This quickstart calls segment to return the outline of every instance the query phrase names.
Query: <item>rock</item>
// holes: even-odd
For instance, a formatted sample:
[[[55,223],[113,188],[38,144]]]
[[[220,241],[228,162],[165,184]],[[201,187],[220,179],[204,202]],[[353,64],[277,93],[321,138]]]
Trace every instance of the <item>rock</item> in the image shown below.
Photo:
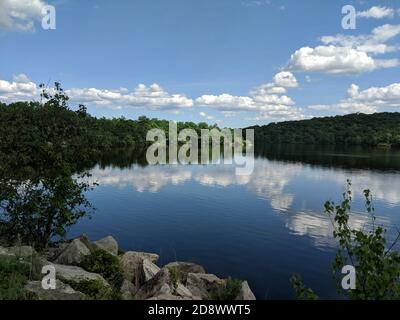
[[[34,248],[30,246],[13,246],[15,247],[10,247],[7,249],[10,254],[16,256],[25,258],[30,257],[37,254]]]
[[[85,296],[83,293],[73,290],[70,286],[65,284],[58,280],[56,280],[56,289],[52,290],[51,289],[47,290],[43,289],[42,286],[41,281],[34,281],[28,282],[26,286],[25,285],[25,290],[30,293],[35,295],[39,300],[82,300]]]
[[[98,248],[106,251],[114,255],[118,255],[118,244],[116,240],[111,236],[108,236],[106,237],[94,242],[93,244],[98,247]]]
[[[80,240],[91,252],[95,251],[97,248],[97,246],[90,241],[86,234],[83,234],[76,238],[76,239]]]
[[[166,268],[162,268],[155,276],[144,284],[136,293],[135,298],[141,300],[151,299],[158,300],[175,300],[188,299],[186,300],[200,299],[200,297],[194,297],[191,291],[186,288],[182,283],[176,281],[176,279],[171,278],[170,271]]]
[[[148,259],[144,259],[142,263],[143,272],[144,276],[144,280],[145,282],[148,281],[154,277],[160,270],[160,268],[149,260]]]
[[[136,287],[130,281],[126,280],[124,280],[122,284],[120,289],[121,295],[122,300],[133,300],[135,292],[136,292]]]
[[[166,294],[161,294],[157,296],[146,299],[149,300],[162,300],[166,301],[175,300],[185,300],[181,297],[179,297],[171,294],[165,293]]]
[[[170,286],[170,274],[168,269],[163,268],[151,279],[142,286],[140,288],[136,294],[135,298],[141,300],[145,300],[163,294],[172,294],[172,290]]]
[[[14,254],[10,253],[8,249],[3,247],[0,247],[0,256],[14,256]]]
[[[79,239],[74,239],[61,253],[55,260],[54,263],[58,264],[73,265],[79,265],[81,262],[82,256],[89,255],[90,251],[88,247]]]
[[[186,286],[192,294],[193,296],[197,296],[207,300],[211,298],[211,293],[219,287],[224,285],[225,281],[212,274],[196,273],[189,273],[187,277],[187,281]]]
[[[185,285],[187,281],[187,277],[189,273],[201,273],[205,274],[206,272],[204,268],[198,264],[185,262],[173,262],[166,265],[165,264],[165,268],[171,269],[178,273],[180,281],[182,281]]]
[[[256,299],[252,291],[251,290],[247,281],[243,281],[242,284],[240,291],[235,300],[256,300]]]
[[[143,260],[147,259],[152,263],[156,263],[159,257],[157,254],[146,253],[142,252],[137,252],[129,251],[124,254],[121,258],[121,264],[123,271],[124,279],[125,279],[133,283],[136,288],[139,288],[141,284],[145,283],[145,276],[143,270]]]
[[[195,298],[190,290],[185,287],[182,283],[178,283],[178,284],[175,290],[173,291],[174,295],[178,296],[185,299],[192,300],[201,300],[200,296]]]
[[[56,277],[61,280],[71,281],[74,282],[78,283],[82,281],[99,280],[107,287],[109,287],[110,286],[106,280],[100,275],[95,273],[92,273],[88,272],[81,268],[76,266],[72,266],[57,264],[52,264],[55,268],[56,272]]]

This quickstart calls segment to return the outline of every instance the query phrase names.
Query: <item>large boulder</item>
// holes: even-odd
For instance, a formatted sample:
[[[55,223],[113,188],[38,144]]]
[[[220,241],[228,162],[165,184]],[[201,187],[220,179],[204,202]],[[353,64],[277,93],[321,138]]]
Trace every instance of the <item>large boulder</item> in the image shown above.
[[[177,273],[177,275],[179,278],[185,285],[187,281],[187,277],[189,273],[201,273],[205,274],[206,272],[204,268],[200,265],[194,263],[184,262],[171,262],[163,267],[167,268],[172,271]]]
[[[170,285],[171,280],[170,279],[170,274],[168,269],[161,269],[153,278],[148,281],[142,286],[140,288],[137,292],[135,298],[139,300],[144,300],[163,294],[173,294]]]
[[[144,281],[146,282],[153,278],[160,270],[160,268],[149,260],[148,259],[144,259],[142,263],[142,267],[143,271]]]
[[[194,296],[198,296],[203,299],[207,300],[212,298],[213,292],[217,291],[220,288],[225,285],[225,281],[212,274],[198,273],[189,273],[187,277],[187,281],[186,286],[192,294]]]
[[[79,265],[81,262],[83,256],[89,255],[91,251],[90,250],[81,240],[82,239],[74,239],[60,254],[54,261],[54,263],[58,264],[73,265]]]
[[[134,298],[135,292],[136,294],[137,289],[133,284],[133,283],[127,280],[123,280],[123,282],[120,289],[121,297],[122,300],[133,300]]]
[[[135,299],[142,300],[150,299],[161,300],[179,300],[184,299],[189,300],[200,299],[200,297],[196,297],[181,283],[173,276],[172,276],[168,268],[162,268],[155,276],[140,287],[140,289],[136,292]]]
[[[85,296],[83,293],[73,290],[69,285],[65,284],[58,280],[56,280],[56,289],[52,290],[51,289],[47,290],[43,289],[41,281],[33,281],[26,283],[25,290],[29,293],[33,294],[37,299],[42,300],[82,300]]]
[[[55,268],[57,278],[63,281],[70,282],[78,283],[83,281],[100,280],[106,287],[110,286],[108,282],[100,275],[95,273],[88,272],[81,268],[76,266],[72,266],[57,264],[52,264]]]
[[[149,261],[154,264],[158,261],[159,257],[157,254],[129,251],[124,254],[121,258],[121,264],[123,272],[124,279],[130,281],[137,288],[146,281],[145,276],[143,270],[143,262],[145,259]]]
[[[98,248],[106,251],[113,255],[118,255],[118,244],[116,240],[111,236],[108,236],[106,237],[94,242],[93,244]]]
[[[247,281],[243,281],[240,289],[239,293],[235,299],[236,300],[256,300],[255,296],[251,290]]]

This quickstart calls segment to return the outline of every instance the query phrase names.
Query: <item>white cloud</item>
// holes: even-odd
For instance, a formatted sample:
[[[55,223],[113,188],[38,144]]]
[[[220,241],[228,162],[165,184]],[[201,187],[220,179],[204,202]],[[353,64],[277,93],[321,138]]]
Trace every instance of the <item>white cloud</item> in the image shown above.
[[[204,112],[201,112],[199,113],[200,117],[205,118],[208,120],[214,120],[215,118],[214,116],[210,115],[208,115],[208,114]]]
[[[91,88],[73,88],[65,91],[73,103],[80,103],[104,107],[112,109],[117,109],[133,107],[138,108],[142,107],[154,110],[163,110],[174,111],[193,107],[193,100],[188,98],[184,95],[178,94],[170,94],[161,88],[157,83],[150,86],[140,84],[131,92],[125,88],[114,90]],[[33,82],[24,74],[13,76],[13,81],[0,80],[0,99],[6,102],[34,100],[39,98],[39,90],[37,85]]]
[[[395,12],[396,11],[392,8],[379,6],[374,6],[369,9],[365,11],[357,12],[357,16],[361,18],[372,18],[376,19],[391,18],[394,16]]]
[[[138,108],[142,107],[154,110],[158,110],[162,109],[167,110],[175,110],[185,108],[191,108],[193,105],[193,100],[181,94],[170,94],[162,89],[157,83],[149,86],[140,83],[131,93],[125,89],[112,90],[91,88],[75,89],[66,90],[72,101],[82,102],[99,106],[108,107],[113,109],[117,109],[133,107]]]
[[[13,81],[0,80],[0,100],[6,102],[11,102],[23,100],[31,100],[37,98],[39,94],[38,88],[34,82],[30,81],[28,77],[24,74],[20,74],[13,77]]]
[[[387,59],[387,58],[376,59],[372,56],[391,53],[400,50],[400,45],[387,43],[400,35],[400,25],[394,25],[386,24],[372,30],[371,34],[367,34],[351,36],[340,34],[333,36],[323,36],[320,40],[324,44],[313,48],[311,47],[303,47],[299,49],[292,54],[287,67],[288,70],[299,71],[318,72],[332,74],[358,74],[384,68],[392,68],[400,65],[400,60],[396,58]]]
[[[242,1],[242,5],[246,6],[247,7],[259,7],[268,6],[272,4],[272,0],[244,0],[246,1]]]
[[[400,49],[400,45],[390,45],[385,43],[389,41],[400,35],[400,25],[393,25],[387,24],[373,29],[371,34],[366,34],[355,36],[351,36],[340,34],[333,36],[327,36],[321,37],[321,41],[326,45],[336,45],[351,48],[368,53],[376,55],[380,54],[384,54],[394,52]]]
[[[293,88],[298,86],[298,82],[292,73],[288,72],[281,72],[274,76],[274,82],[262,85],[250,91],[249,96],[235,96],[230,94],[212,95],[203,95],[196,99],[195,103],[200,106],[210,107],[215,108],[223,112],[225,116],[230,116],[234,113],[241,112],[252,112],[256,113],[255,119],[297,119],[302,118],[302,109],[295,107],[295,102],[289,97],[282,94],[286,93],[286,88]]]
[[[361,92],[359,86],[352,84],[347,92],[347,98],[336,104],[328,105],[316,105],[307,107],[312,110],[327,111],[333,111],[343,113],[353,113],[357,112],[368,113],[373,113],[379,111],[400,108],[400,83],[396,83],[383,87],[372,87],[362,91]]]
[[[297,71],[318,72],[322,72],[330,74],[357,74],[383,68],[394,67],[400,65],[399,59],[383,60],[376,61],[365,52],[356,49],[344,47],[338,47],[331,45],[329,46],[319,46],[315,48],[304,47],[296,51],[291,57],[289,65],[289,69]]]
[[[278,86],[286,88],[294,88],[298,87],[298,83],[297,80],[294,75],[290,72],[286,71],[282,71],[274,76],[274,83]]]
[[[30,31],[34,31],[34,22],[41,20],[42,16],[42,10],[46,5],[46,3],[40,0],[0,0],[0,27],[9,30]]]

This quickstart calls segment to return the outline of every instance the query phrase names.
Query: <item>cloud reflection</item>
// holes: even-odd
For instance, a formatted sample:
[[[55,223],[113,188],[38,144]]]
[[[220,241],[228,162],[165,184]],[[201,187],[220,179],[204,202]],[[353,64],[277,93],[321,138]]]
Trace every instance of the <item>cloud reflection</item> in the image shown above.
[[[346,179],[352,179],[355,197],[362,197],[361,191],[366,188],[370,188],[373,192],[375,199],[383,202],[387,205],[392,207],[400,205],[400,189],[398,185],[399,178],[398,174],[359,170],[355,171],[340,169],[312,168],[308,165],[300,163],[291,163],[261,159],[256,159],[254,172],[247,176],[237,176],[233,165],[210,165],[192,166],[174,165],[141,167],[134,165],[131,169],[105,168],[95,167],[92,171],[92,180],[102,185],[122,188],[131,187],[138,192],[158,192],[169,185],[183,185],[188,182],[193,181],[208,188],[219,187],[240,186],[253,193],[258,198],[265,200],[275,212],[283,215],[286,227],[298,235],[306,235],[312,238],[316,246],[329,246],[333,244],[331,222],[322,209],[323,201],[329,199],[329,195],[317,193],[319,189],[323,190],[327,187],[340,190],[345,186]],[[350,224],[357,229],[368,227],[371,218],[365,214],[351,214]],[[379,217],[378,222],[386,225],[390,223],[389,218]],[[313,207],[313,203],[323,196],[320,209]],[[302,186],[299,191],[299,180]],[[334,197],[340,196],[335,192]],[[301,192],[306,192],[303,196]]]

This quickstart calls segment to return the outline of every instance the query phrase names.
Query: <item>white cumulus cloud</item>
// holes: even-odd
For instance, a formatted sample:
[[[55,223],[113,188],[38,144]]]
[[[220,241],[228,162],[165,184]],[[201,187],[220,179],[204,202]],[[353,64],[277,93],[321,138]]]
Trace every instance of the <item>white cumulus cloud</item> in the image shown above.
[[[357,12],[357,16],[361,18],[372,18],[376,19],[391,18],[395,15],[395,9],[387,7],[379,6],[374,6],[369,9],[365,11]]]
[[[400,59],[396,58],[375,58],[376,55],[383,55],[400,50],[400,44],[388,42],[395,39],[400,33],[400,25],[394,25],[386,24],[372,30],[371,34],[365,34],[354,36],[340,34],[333,36],[324,36],[320,38],[322,45],[314,47],[303,47],[299,49],[292,54],[288,64],[287,69],[293,71],[316,72],[331,74],[358,74],[384,68],[391,68],[400,66]]]
[[[34,31],[34,22],[42,20],[42,9],[47,5],[44,1],[40,0],[0,0],[0,28],[8,30],[30,31]]]
[[[297,78],[291,73],[286,71],[278,73],[274,77],[274,82],[265,84],[251,90],[248,96],[237,96],[226,93],[219,95],[203,95],[195,100],[195,105],[214,108],[222,112],[226,116],[230,116],[239,112],[251,112],[255,113],[254,119],[274,119],[278,120],[283,119],[296,119],[303,118],[302,110],[296,107],[293,100],[285,94],[288,88],[294,88],[298,86]]]
[[[360,90],[360,87],[354,84],[351,85],[347,92],[347,98],[336,104],[328,105],[316,105],[307,107],[312,110],[325,111],[331,111],[343,113],[353,113],[357,112],[368,113],[372,113],[385,110],[399,111],[400,107],[400,83],[394,83],[384,87],[372,87],[364,90]]]

